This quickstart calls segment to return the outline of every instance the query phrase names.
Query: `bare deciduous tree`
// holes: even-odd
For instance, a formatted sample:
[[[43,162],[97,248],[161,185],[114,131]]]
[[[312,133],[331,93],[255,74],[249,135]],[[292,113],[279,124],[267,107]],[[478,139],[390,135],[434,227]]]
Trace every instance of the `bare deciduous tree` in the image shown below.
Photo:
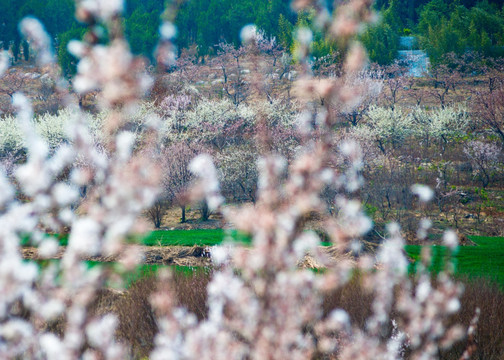
[[[473,109],[482,123],[490,128],[499,138],[504,146],[504,83],[499,86],[497,86],[492,90],[482,91],[475,93],[473,101]]]

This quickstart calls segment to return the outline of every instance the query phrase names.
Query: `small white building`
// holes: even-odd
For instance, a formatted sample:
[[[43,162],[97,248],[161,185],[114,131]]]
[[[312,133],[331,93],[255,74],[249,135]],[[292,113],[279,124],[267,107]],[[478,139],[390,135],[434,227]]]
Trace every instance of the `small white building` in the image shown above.
[[[415,77],[421,77],[428,73],[430,65],[429,59],[426,52],[418,49],[417,39],[412,36],[400,36],[399,46],[402,49],[398,51],[398,59],[406,63],[409,69],[409,75]]]

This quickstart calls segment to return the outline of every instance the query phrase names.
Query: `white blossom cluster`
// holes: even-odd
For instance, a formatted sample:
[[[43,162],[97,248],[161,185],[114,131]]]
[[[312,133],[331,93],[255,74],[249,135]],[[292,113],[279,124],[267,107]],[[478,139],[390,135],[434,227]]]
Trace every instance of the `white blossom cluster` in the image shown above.
[[[376,106],[372,105],[365,115],[365,121],[354,128],[353,132],[358,139],[366,139],[376,141],[379,145],[384,147],[388,144],[394,147],[401,145],[407,139],[417,139],[424,142],[436,141],[441,144],[453,141],[465,135],[469,127],[470,117],[465,108],[460,106],[456,107],[449,107],[441,108],[429,111],[420,107],[417,107],[408,112],[407,110],[397,106],[393,109]]]
[[[64,143],[69,143],[72,141],[68,130],[75,126],[80,116],[84,118],[91,136],[97,144],[103,144],[110,140],[107,136],[104,130],[107,119],[112,112],[105,110],[95,115],[87,114],[77,114],[72,108],[65,108],[60,110],[55,114],[46,113],[36,116],[30,120],[35,132],[43,138],[51,150],[55,150]],[[20,123],[16,117],[8,115],[0,119],[0,153],[4,155],[21,151],[27,146],[26,139]],[[141,138],[144,131],[155,124],[160,121],[151,103],[143,102],[127,115],[133,129],[137,136]]]

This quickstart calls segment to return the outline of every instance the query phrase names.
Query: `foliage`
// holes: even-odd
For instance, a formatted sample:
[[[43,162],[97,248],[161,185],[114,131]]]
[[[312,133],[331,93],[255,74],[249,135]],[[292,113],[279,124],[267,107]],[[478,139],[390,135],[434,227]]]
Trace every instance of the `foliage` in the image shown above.
[[[381,13],[381,21],[367,29],[361,37],[372,61],[382,64],[391,64],[397,56],[398,38],[405,28],[414,28],[417,23],[423,47],[428,52],[433,64],[441,61],[443,55],[449,52],[463,53],[468,48],[491,56],[499,55],[504,36],[501,10],[494,4],[471,1],[456,1],[394,0],[375,2]],[[181,50],[196,46],[198,56],[215,55],[217,44],[223,41],[237,46],[240,41],[239,34],[241,27],[253,23],[269,37],[274,37],[285,50],[292,51],[295,47],[293,36],[294,28],[304,24],[313,30],[312,55],[316,61],[338,50],[335,43],[323,37],[313,18],[313,8],[298,14],[292,12],[288,0],[267,0],[253,1],[249,0],[231,1],[213,0],[209,1],[196,0],[181,3],[173,20],[177,28],[177,44]],[[66,51],[68,40],[80,38],[83,30],[73,17],[75,12],[73,0],[51,0],[42,5],[34,0],[16,0],[13,7],[10,0],[1,0],[0,5],[0,41],[4,49],[11,49],[16,62],[19,58],[21,46],[28,46],[17,32],[17,25],[24,16],[29,15],[37,17],[45,24],[56,45],[63,71],[68,76],[75,74],[74,61]],[[151,1],[127,0],[125,8],[123,25],[132,50],[136,54],[141,54],[155,63],[154,51],[158,38],[158,29],[163,15],[163,3],[157,0]],[[324,12],[332,12],[331,5]],[[29,51],[23,51],[26,57]]]
[[[279,0],[270,1],[262,0],[257,1],[245,0],[240,1],[220,0],[205,1],[201,0],[186,2],[180,7],[175,23],[179,31],[178,44],[182,47],[188,47],[193,44],[197,44],[199,56],[215,52],[213,47],[223,40],[236,46],[239,42],[240,31],[243,26],[253,23],[263,30],[268,37],[273,36],[280,40],[282,45],[288,45],[291,41],[291,31],[292,25],[295,21],[295,15],[289,11],[289,1]]]
[[[158,29],[161,23],[159,12],[155,10],[148,12],[141,8],[136,8],[130,16],[125,20],[126,36],[133,53],[138,54],[142,54],[149,58],[153,62],[155,47],[159,39]]]
[[[278,26],[278,40],[282,47],[286,49],[290,49],[292,47],[293,43],[293,34],[294,28],[293,26],[282,13],[279,15]]]
[[[387,65],[392,63],[397,58],[399,43],[399,24],[400,20],[397,18],[395,1],[389,8],[382,12],[382,20],[377,24],[368,28],[361,36],[361,40],[368,52],[370,60],[381,65]]]
[[[462,5],[448,4],[443,1],[433,0],[422,9],[418,25],[418,29],[421,35],[421,44],[427,51],[432,63],[439,63],[442,59],[443,55],[452,52],[460,54],[469,49],[480,52],[488,56],[498,54],[498,48],[504,44],[504,22],[499,10],[491,7],[485,7],[484,2],[469,9]]]
[[[80,40],[86,29],[78,27],[75,27],[71,29],[60,34],[58,38],[58,55],[57,53],[59,63],[65,76],[72,76],[76,74],[77,68],[76,70],[77,59],[69,52],[67,47],[71,40]]]
[[[379,64],[384,65],[390,64],[397,58],[398,44],[398,37],[397,35],[388,24],[383,23],[367,30],[362,36],[362,41],[369,53],[370,60]]]

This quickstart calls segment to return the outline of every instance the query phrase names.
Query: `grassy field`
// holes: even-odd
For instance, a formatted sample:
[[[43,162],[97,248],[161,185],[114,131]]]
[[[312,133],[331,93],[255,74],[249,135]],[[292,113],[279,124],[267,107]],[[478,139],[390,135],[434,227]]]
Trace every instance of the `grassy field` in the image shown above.
[[[504,237],[499,237],[468,236],[477,246],[460,246],[449,260],[454,266],[456,274],[473,278],[484,277],[496,282],[504,289]],[[250,245],[250,237],[235,231],[216,229],[204,229],[202,230],[158,230],[145,235],[132,236],[127,239],[129,243],[138,243],[149,246],[211,246],[219,244],[225,241],[234,241]],[[433,257],[430,270],[435,273],[439,272],[444,266],[447,256],[447,249],[442,246],[433,245],[432,250]],[[415,264],[420,258],[422,246],[418,245],[406,245],[405,249],[409,257],[414,260],[410,270],[415,271]],[[156,265],[146,265],[139,268],[137,274],[131,274],[133,279],[150,272],[156,272]],[[58,237],[61,245],[67,245],[69,236],[64,235],[51,235]],[[29,237],[22,238],[23,245],[29,245]],[[330,245],[324,243],[321,245]]]
[[[452,256],[450,260],[453,264],[457,275],[466,276],[473,278],[488,278],[498,283],[504,289],[504,237],[499,237],[468,236],[477,246],[460,246]],[[446,260],[447,250],[444,246],[432,246],[432,251],[433,257],[430,270],[437,274],[444,266]],[[405,249],[409,256],[415,260],[419,260],[422,246],[418,245],[407,245]],[[414,271],[415,264],[412,264],[412,271]]]
[[[224,241],[228,241],[235,242],[247,245],[251,245],[251,237],[236,230],[210,229],[196,229],[194,230],[156,230],[151,232],[146,235],[137,235],[129,236],[126,241],[132,244],[140,244],[148,246],[211,246],[220,244]],[[52,234],[47,236],[56,237],[59,241],[61,246],[66,246],[68,243],[68,234]],[[21,238],[21,246],[28,246],[32,245],[30,241],[30,236],[26,235]],[[328,242],[321,242],[321,245],[326,246],[332,245]]]
[[[146,235],[139,235],[129,236],[126,241],[132,244],[140,244],[148,246],[211,246],[219,244],[225,241],[233,241],[246,244],[250,244],[250,239],[249,237],[234,230],[212,229],[203,229],[199,230],[159,230],[153,231]],[[56,237],[59,241],[61,246],[66,246],[68,243],[68,234],[52,234],[47,236]],[[24,235],[21,240],[22,246],[31,246],[30,235]]]
[[[225,239],[227,240],[247,243],[251,242],[247,237],[240,234],[236,231],[227,231],[220,229],[202,229],[200,230],[171,230],[167,231],[161,230],[153,231],[146,236],[134,236],[127,240],[133,243],[140,243],[144,245],[151,246],[211,246],[219,244]]]
[[[473,278],[486,278],[499,284],[504,290],[504,237],[469,236],[470,240],[477,244],[476,246],[460,246],[449,260],[454,266],[457,275]],[[164,246],[171,245],[213,245],[221,243],[225,232],[221,230],[182,230],[178,231],[160,231],[151,233],[148,237],[142,239],[145,245],[156,245],[160,243]],[[448,250],[442,246],[432,246],[433,259],[431,269],[435,273],[439,272],[444,266]],[[140,266],[133,272],[127,275],[126,283],[146,275],[155,273],[161,265],[144,264]],[[415,260],[419,259],[422,246],[418,245],[407,245],[405,249],[409,256]],[[197,269],[192,267],[170,266],[177,271],[192,275]],[[238,236],[234,231],[231,238],[243,242],[250,242],[250,239],[243,236]],[[411,269],[414,270],[414,262]]]

